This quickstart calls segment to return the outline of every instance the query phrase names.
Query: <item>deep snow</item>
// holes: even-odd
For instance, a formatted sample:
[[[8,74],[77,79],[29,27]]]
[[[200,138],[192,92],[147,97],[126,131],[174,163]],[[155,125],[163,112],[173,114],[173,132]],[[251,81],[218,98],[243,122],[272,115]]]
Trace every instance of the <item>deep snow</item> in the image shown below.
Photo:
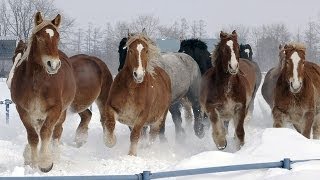
[[[117,143],[115,147],[110,149],[103,144],[101,127],[97,107],[93,105],[93,117],[89,127],[89,136],[88,141],[82,148],[77,148],[73,142],[75,131],[80,119],[78,115],[74,114],[68,114],[66,120],[62,137],[61,154],[60,159],[56,161],[52,170],[46,174],[23,164],[23,153],[24,147],[27,142],[26,136],[26,132],[13,105],[10,106],[10,125],[5,124],[5,105],[0,106],[0,176],[67,175],[100,175],[133,174],[140,173],[144,170],[149,170],[155,172],[178,169],[184,169],[261,162],[279,161],[287,156],[294,160],[309,158],[320,158],[320,140],[308,140],[291,128],[273,129],[270,109],[264,100],[259,90],[255,102],[255,108],[252,118],[245,124],[246,142],[240,151],[236,151],[233,138],[233,126],[229,127],[228,142],[228,146],[225,151],[218,151],[213,142],[211,135],[211,129],[209,129],[203,139],[198,139],[194,134],[191,128],[187,128],[185,142],[175,142],[174,127],[170,113],[167,118],[166,133],[169,142],[165,144],[156,143],[150,147],[145,148],[139,147],[137,157],[127,156],[129,145],[129,131],[127,126],[117,123],[116,127]],[[274,169],[243,171],[183,177],[177,179],[291,179],[318,179],[320,175],[320,161],[311,161],[313,162],[295,163],[290,171],[283,169]],[[0,83],[0,101],[10,97],[10,93],[4,81]]]

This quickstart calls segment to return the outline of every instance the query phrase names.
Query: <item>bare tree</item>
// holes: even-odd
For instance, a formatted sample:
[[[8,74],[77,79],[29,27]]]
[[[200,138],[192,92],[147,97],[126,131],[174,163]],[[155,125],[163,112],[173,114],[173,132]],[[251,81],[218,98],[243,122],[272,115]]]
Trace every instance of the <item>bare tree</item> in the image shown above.
[[[184,18],[182,18],[180,24],[180,39],[187,39],[188,35],[189,26],[187,20]]]
[[[248,39],[250,31],[249,27],[247,27],[241,24],[237,24],[239,25],[230,25],[221,29],[223,29],[223,31],[229,32],[229,33],[233,31],[234,30],[236,30],[238,37],[239,44],[240,43],[248,43]]]
[[[169,26],[162,25],[164,26],[159,26],[158,29],[159,33],[158,37],[159,36],[162,38],[176,39],[180,39],[180,32],[181,30],[179,28],[179,24],[176,20],[173,25],[168,27]]]
[[[197,38],[197,34],[198,30],[197,22],[195,21],[193,21],[191,27],[190,25],[191,37],[193,38]]]
[[[147,33],[149,35],[147,36],[154,37],[157,35],[157,31],[159,23],[159,18],[152,15],[140,15],[135,19],[134,19],[132,23],[130,25],[130,31],[133,32],[141,32],[144,27]]]
[[[317,31],[317,26],[316,22],[312,21],[307,24],[307,27],[304,33],[305,34],[305,38],[306,47],[307,51],[306,56],[308,60],[312,60],[318,62],[319,62],[318,57],[319,59],[319,45],[320,39],[319,34]]]
[[[6,32],[6,35],[12,35],[20,38],[21,39],[27,40],[34,25],[33,20],[34,14],[38,11],[42,12],[43,16],[51,17],[55,16],[61,11],[57,9],[54,5],[53,0],[32,0],[28,1],[20,0],[3,0],[0,8],[1,10],[1,26],[2,32]],[[61,34],[61,40],[65,37],[64,35],[73,24],[75,21],[65,16],[63,16],[62,26],[60,30]]]
[[[199,20],[198,25],[198,36],[201,40],[201,38],[204,38],[208,35],[206,35],[206,29],[205,31],[206,25],[206,24],[204,20]]]

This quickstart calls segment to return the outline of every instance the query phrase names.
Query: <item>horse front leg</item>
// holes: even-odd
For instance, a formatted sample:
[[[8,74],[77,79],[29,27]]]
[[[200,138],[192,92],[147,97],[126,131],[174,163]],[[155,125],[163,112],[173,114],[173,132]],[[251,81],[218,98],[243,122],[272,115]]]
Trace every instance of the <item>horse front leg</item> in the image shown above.
[[[49,109],[48,113],[47,111],[47,116],[42,126],[40,131],[41,145],[39,155],[39,165],[38,163],[39,169],[43,172],[48,172],[52,169],[53,165],[53,158],[51,149],[49,148],[50,146],[54,128],[58,121],[62,115],[62,110],[61,106],[57,105]]]
[[[176,141],[180,141],[183,140],[184,135],[185,137],[185,132],[183,128],[182,127],[182,121],[180,109],[181,103],[179,102],[172,104],[169,109],[172,116],[172,120],[173,120],[175,126],[176,140]],[[165,128],[164,126],[163,128]]]
[[[236,110],[234,120],[235,132],[235,136],[237,141],[236,145],[238,150],[244,145],[244,140],[245,136],[244,125],[245,118],[248,111],[249,110],[246,110],[245,106],[243,106]]]
[[[53,139],[52,146],[53,144],[53,150],[54,158],[56,161],[60,159],[60,151],[59,147],[60,145],[60,141],[63,129],[63,123],[65,122],[66,116],[66,111],[63,111],[63,112],[60,117],[58,122],[57,123],[54,128],[52,137]]]
[[[223,150],[227,147],[226,132],[223,124],[221,119],[217,118],[219,117],[218,113],[219,113],[217,109],[215,108],[213,108],[210,112],[209,117],[211,121],[212,127],[212,136],[218,150]]]
[[[112,148],[116,143],[116,137],[114,133],[115,125],[116,124],[115,113],[112,108],[112,107],[108,105],[107,104],[106,109],[102,115],[101,113],[101,121],[100,119],[103,129],[103,138],[104,142],[107,147]]]
[[[135,156],[137,156],[137,147],[141,134],[142,129],[144,125],[144,123],[146,120],[144,117],[142,120],[140,116],[136,122],[132,129],[130,136],[130,147],[128,155]]]
[[[304,117],[303,115],[304,128],[302,132],[302,135],[309,139],[310,139],[311,130],[314,120],[314,111],[307,111],[309,112],[305,112]]]
[[[313,139],[319,139],[320,137],[320,114],[318,114],[314,117],[313,130]]]
[[[274,120],[273,127],[278,128],[279,128],[283,127],[284,113],[276,106],[274,106],[272,110],[273,120]]]
[[[34,127],[32,126],[30,117],[29,116],[27,112],[18,105],[16,107],[19,114],[21,120],[26,129],[27,133],[28,144],[25,147],[23,155],[24,157],[24,164],[27,165],[31,165],[32,167],[36,167],[38,162],[38,151],[37,147],[39,142],[39,138],[37,133]]]

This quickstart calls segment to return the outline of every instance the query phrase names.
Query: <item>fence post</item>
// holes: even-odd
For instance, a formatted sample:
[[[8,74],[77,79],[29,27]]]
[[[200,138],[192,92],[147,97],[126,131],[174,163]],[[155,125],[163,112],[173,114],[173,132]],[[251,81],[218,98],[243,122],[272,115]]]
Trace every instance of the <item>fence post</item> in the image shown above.
[[[151,178],[150,179],[151,172],[149,171],[143,171],[142,176],[142,180],[150,180]]]
[[[291,169],[291,162],[290,158],[284,158],[283,162],[282,160],[283,165],[282,168],[289,170]]]

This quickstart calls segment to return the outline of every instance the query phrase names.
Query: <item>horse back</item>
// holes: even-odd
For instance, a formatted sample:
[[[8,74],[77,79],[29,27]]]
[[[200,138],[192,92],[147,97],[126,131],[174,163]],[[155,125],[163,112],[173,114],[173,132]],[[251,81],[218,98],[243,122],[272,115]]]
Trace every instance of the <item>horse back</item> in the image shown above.
[[[256,66],[253,62],[246,59],[239,58],[239,66],[240,70],[239,75],[245,78],[247,82],[246,86],[247,92],[249,92],[251,95],[255,90],[255,89],[257,82],[257,72]]]
[[[200,90],[199,90],[201,78],[201,73],[198,64],[194,61],[192,57],[184,53],[168,53],[166,54],[162,54],[162,58],[158,61],[160,61],[159,66],[161,68],[167,73],[170,78],[171,82],[172,94],[172,102],[174,102],[182,97],[186,95],[186,94],[189,90],[193,92],[197,97],[195,98],[198,98]]]
[[[309,78],[311,81],[314,88],[314,95],[317,106],[320,106],[320,67],[316,64],[312,62],[306,61],[305,64],[305,71],[307,78]]]
[[[109,93],[110,88],[113,81],[112,76],[106,64],[100,59],[96,57],[83,54],[73,56],[69,58],[72,65],[75,78],[77,86],[77,92],[75,98],[73,102],[72,107],[75,112],[80,112],[84,110],[89,106],[99,97],[106,100]],[[84,100],[83,96],[87,96]]]

